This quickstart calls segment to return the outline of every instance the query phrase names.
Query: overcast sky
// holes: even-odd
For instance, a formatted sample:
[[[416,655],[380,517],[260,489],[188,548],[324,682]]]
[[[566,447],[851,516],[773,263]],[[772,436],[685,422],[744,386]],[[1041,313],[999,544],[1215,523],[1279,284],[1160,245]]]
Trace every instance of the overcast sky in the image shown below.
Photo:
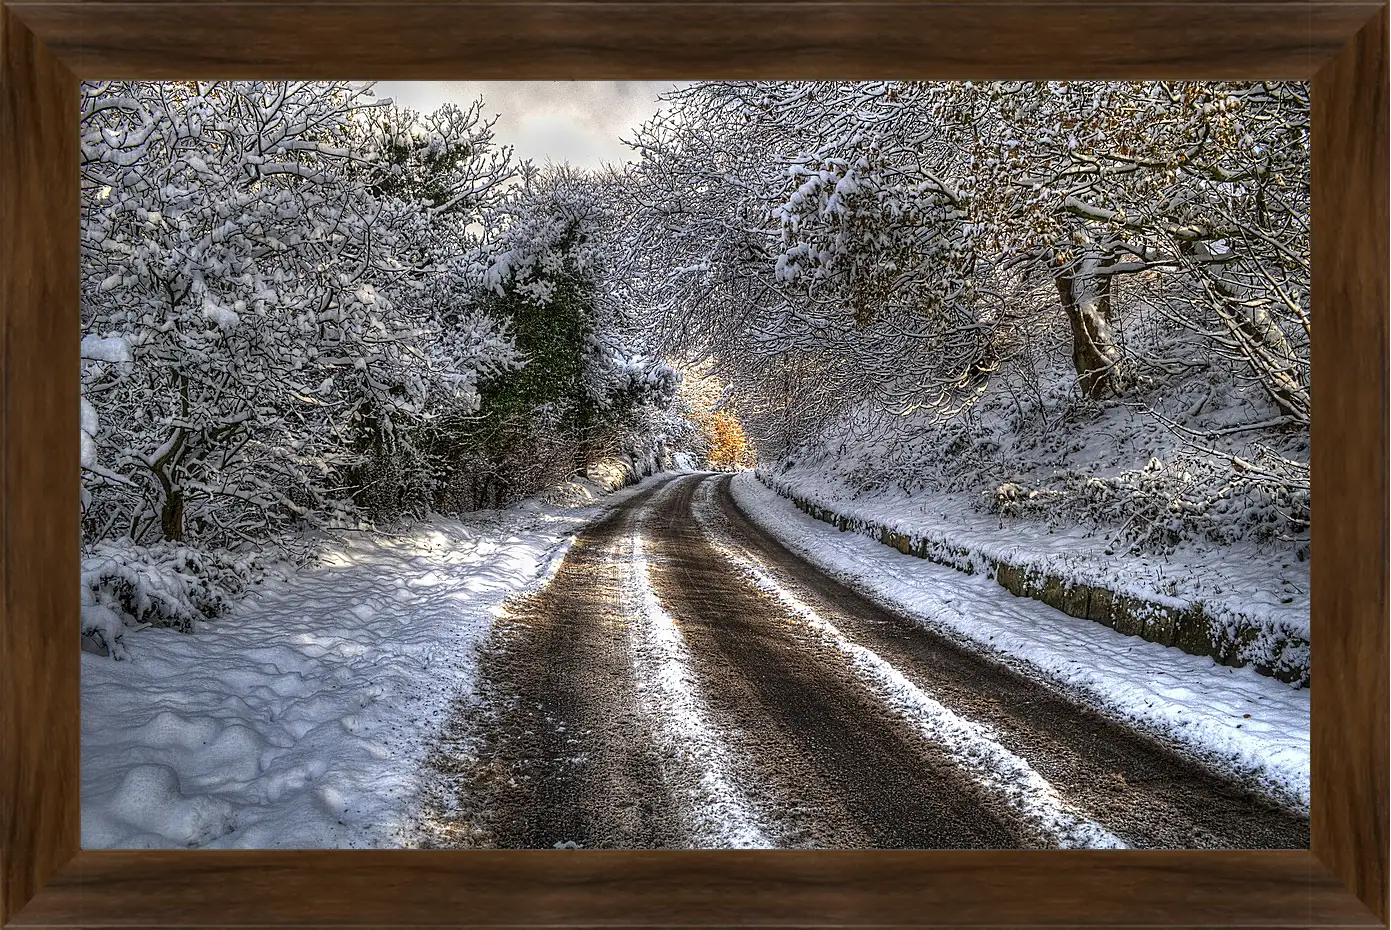
[[[619,139],[631,136],[631,130],[658,111],[657,95],[677,85],[667,82],[378,82],[376,94],[391,97],[400,105],[427,112],[446,102],[464,104],[482,95],[485,115],[498,115],[495,131],[499,143],[513,145],[519,158],[532,160],[539,166],[549,161],[570,163],[585,169],[632,159],[632,153]]]

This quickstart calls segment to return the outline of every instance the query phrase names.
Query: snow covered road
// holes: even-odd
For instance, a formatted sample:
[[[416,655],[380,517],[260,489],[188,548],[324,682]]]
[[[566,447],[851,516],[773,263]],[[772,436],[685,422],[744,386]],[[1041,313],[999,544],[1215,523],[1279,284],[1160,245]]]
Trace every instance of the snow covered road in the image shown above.
[[[649,484],[582,531],[546,588],[509,604],[483,657],[480,699],[460,707],[431,760],[436,786],[421,818],[427,846],[659,848],[702,846],[875,847],[1308,847],[1308,816],[1277,806],[1242,782],[1175,750],[1175,746],[1042,680],[832,579],[739,509],[727,476],[689,475]]]

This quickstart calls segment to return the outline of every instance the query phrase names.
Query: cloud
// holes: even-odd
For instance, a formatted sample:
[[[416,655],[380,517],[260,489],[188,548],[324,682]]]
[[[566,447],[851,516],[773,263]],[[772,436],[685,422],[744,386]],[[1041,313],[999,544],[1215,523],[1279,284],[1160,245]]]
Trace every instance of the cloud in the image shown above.
[[[494,130],[500,143],[514,145],[518,157],[539,163],[567,161],[579,167],[594,168],[603,164],[632,160],[633,152],[621,143],[639,124],[657,112],[659,94],[679,85],[672,82],[518,82],[458,82],[379,82],[375,90],[380,96],[392,96],[398,104],[427,112],[446,102],[467,103],[482,96],[485,114],[499,116]]]

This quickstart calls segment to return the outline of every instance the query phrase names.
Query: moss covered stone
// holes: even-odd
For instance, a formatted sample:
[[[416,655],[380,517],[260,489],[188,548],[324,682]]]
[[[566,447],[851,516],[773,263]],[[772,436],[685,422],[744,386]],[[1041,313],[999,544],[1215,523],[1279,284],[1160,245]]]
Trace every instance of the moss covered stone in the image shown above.
[[[1166,646],[1172,646],[1175,641],[1175,615],[1173,611],[1163,607],[1152,607],[1146,619],[1144,631],[1142,635],[1144,639]]]
[[[1088,619],[1088,611],[1091,588],[1083,584],[1072,584],[1064,589],[1062,610],[1073,618]]]
[[[1179,613],[1175,622],[1175,635],[1173,644],[1184,651],[1194,655],[1216,657],[1219,653],[1217,639],[1214,632],[1212,623],[1200,605],[1195,605]]]
[[[1149,606],[1146,602],[1126,595],[1117,595],[1113,593],[1111,609],[1112,627],[1119,632],[1129,635],[1139,636],[1143,634],[1145,622],[1145,614]]]
[[[997,565],[995,577],[997,583],[1004,587],[1014,595],[1021,596],[1023,579],[1021,570],[1015,566],[1002,562]]]
[[[1090,591],[1087,615],[1088,619],[1102,624],[1109,627],[1113,625],[1113,619],[1111,614],[1113,595],[1109,589],[1102,587],[1093,587]]]

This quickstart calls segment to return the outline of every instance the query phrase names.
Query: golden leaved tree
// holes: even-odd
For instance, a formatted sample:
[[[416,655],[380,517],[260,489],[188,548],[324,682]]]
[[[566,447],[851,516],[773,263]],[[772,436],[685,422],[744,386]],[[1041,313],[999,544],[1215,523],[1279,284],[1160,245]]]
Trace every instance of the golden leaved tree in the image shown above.
[[[755,462],[754,453],[741,423],[731,404],[727,385],[712,373],[709,363],[685,369],[677,397],[685,408],[686,419],[698,428],[706,446],[705,457],[710,467],[735,469],[752,467]]]

